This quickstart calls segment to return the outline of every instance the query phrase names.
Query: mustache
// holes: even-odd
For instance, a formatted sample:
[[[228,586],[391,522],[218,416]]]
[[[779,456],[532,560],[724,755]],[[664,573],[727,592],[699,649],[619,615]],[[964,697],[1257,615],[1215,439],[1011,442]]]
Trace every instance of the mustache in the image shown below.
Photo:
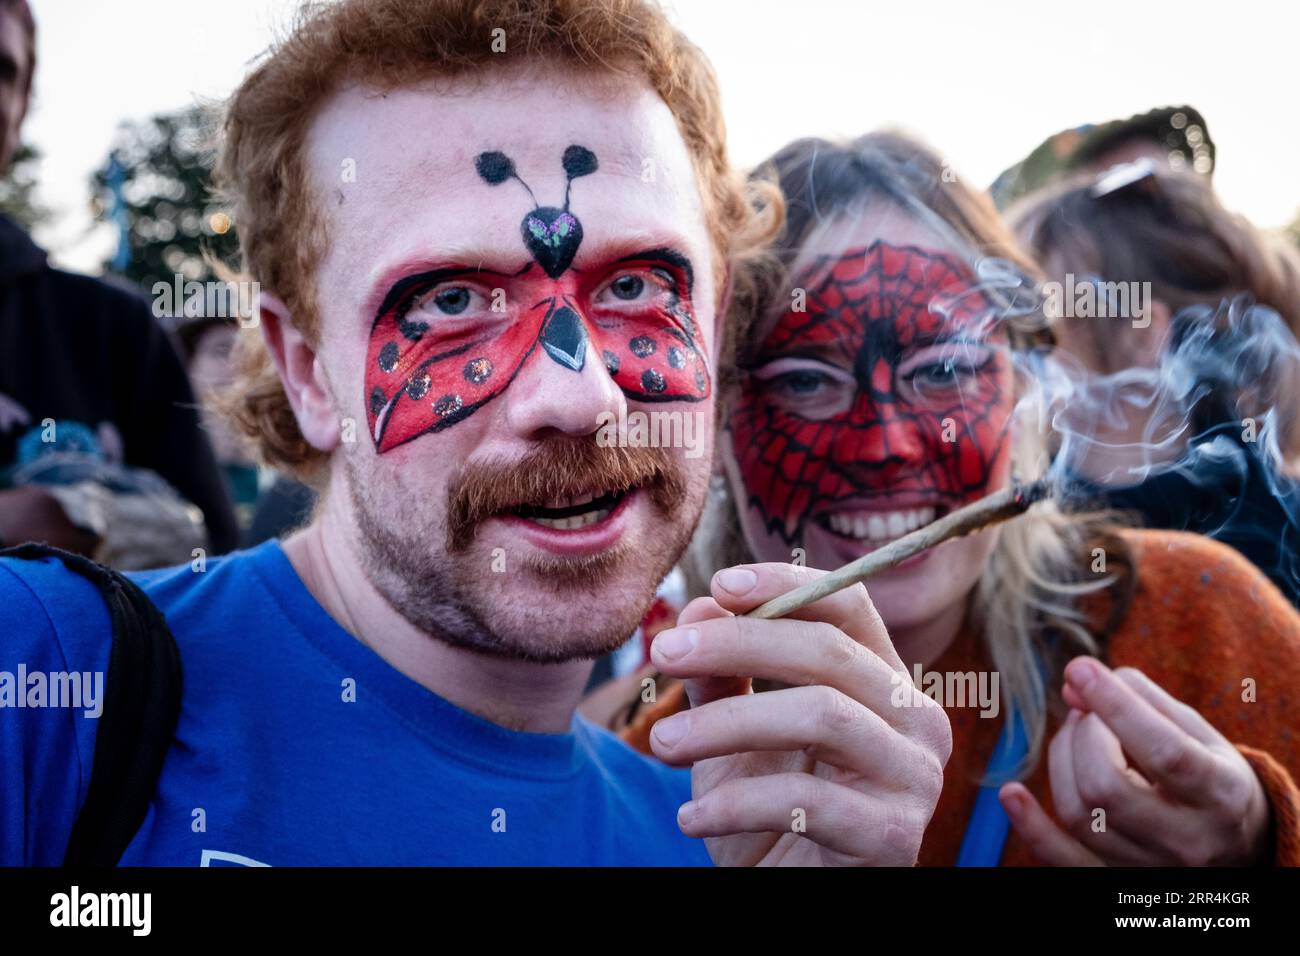
[[[488,461],[467,463],[448,487],[447,538],[449,552],[462,551],[472,543],[479,525],[488,519],[523,507],[590,494],[624,493],[637,489],[648,490],[653,504],[666,515],[685,497],[687,482],[682,464],[663,447],[598,446],[594,435],[578,439],[550,439],[515,461]]]

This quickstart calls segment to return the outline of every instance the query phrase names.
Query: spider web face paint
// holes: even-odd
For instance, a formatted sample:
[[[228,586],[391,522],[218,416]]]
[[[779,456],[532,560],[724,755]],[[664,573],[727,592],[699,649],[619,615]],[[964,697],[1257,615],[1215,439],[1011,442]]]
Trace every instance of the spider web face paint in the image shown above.
[[[641,401],[701,401],[711,393],[708,364],[700,345],[692,304],[693,271],[689,261],[671,249],[650,249],[619,260],[629,268],[640,266],[647,279],[661,283],[662,294],[643,308],[603,309],[589,299],[599,289],[569,268],[584,237],[580,221],[568,210],[572,180],[595,172],[599,164],[591,150],[575,145],[566,149],[562,160],[568,181],[563,209],[536,205],[521,221],[521,236],[533,262],[513,276],[481,269],[448,268],[399,280],[385,298],[372,325],[365,376],[366,402],[370,430],[380,454],[424,434],[455,425],[502,392],[536,354],[581,373],[590,343],[602,358],[607,372],[628,397]],[[508,301],[531,303],[486,323],[461,323],[425,313],[416,318],[412,308],[437,286],[459,278],[471,285],[476,277],[494,287],[512,285]],[[501,152],[484,152],[475,159],[477,172],[491,186],[516,178],[531,197],[532,191],[517,175],[513,161]],[[535,263],[546,276],[532,272]]]
[[[835,258],[825,257],[805,273],[806,310],[786,312],[764,342],[730,420],[736,459],[752,506],[759,510],[767,528],[792,544],[800,540],[808,521],[842,501],[912,492],[953,509],[986,493],[996,464],[1004,454],[1012,401],[1005,384],[1005,359],[994,347],[983,344],[995,306],[979,291],[964,264],[955,257],[914,247],[896,247],[880,241]],[[851,374],[853,384],[819,385],[795,372],[761,380],[754,373],[782,357],[815,357]],[[818,407],[805,398],[818,388],[839,388],[843,400]],[[943,353],[941,362],[923,359]]]

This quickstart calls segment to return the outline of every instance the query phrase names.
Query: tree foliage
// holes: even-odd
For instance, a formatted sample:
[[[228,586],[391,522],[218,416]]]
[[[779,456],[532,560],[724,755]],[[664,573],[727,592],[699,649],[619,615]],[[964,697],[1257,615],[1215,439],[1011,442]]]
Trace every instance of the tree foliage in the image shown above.
[[[196,106],[119,126],[116,142],[105,164],[94,175],[93,185],[98,217],[116,226],[123,239],[116,254],[104,267],[138,283],[148,292],[157,281],[171,283],[179,273],[186,281],[211,279],[211,270],[203,258],[205,248],[221,260],[231,261],[238,247],[234,228],[211,191],[211,126],[209,110]]]

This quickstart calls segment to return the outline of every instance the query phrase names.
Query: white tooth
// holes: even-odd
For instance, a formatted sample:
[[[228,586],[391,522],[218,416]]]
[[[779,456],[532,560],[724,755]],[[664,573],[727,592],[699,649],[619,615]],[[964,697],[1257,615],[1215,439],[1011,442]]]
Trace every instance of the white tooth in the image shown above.
[[[852,516],[852,527],[851,536],[861,538],[865,536],[867,532],[867,521],[865,517],[861,515]]]
[[[852,520],[846,515],[835,513],[830,516],[829,520],[832,530],[839,534],[848,535],[852,533]]]
[[[572,503],[576,505],[586,504],[594,500],[595,495],[591,493],[584,494],[586,495],[581,495],[574,499]]]
[[[887,528],[885,520],[880,515],[872,515],[869,521],[866,535],[873,539],[882,539],[886,537],[887,533]]]
[[[595,512],[594,522],[604,521],[610,514],[612,509],[602,509]]]
[[[906,524],[902,514],[898,512],[893,512],[888,515],[888,533],[890,537],[897,537],[902,535],[906,530]]]
[[[921,517],[920,521],[921,525],[927,525],[933,522],[935,515],[935,509],[928,507],[921,510]]]
[[[906,530],[910,532],[918,528],[920,521],[920,516],[918,512],[914,511],[906,512]]]

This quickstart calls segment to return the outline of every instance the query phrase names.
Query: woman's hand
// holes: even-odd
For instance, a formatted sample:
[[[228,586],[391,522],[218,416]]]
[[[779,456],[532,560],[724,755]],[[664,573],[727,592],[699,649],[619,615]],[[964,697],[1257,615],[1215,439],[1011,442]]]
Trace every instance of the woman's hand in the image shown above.
[[[1178,701],[1135,668],[1112,670],[1093,658],[1081,657],[1068,664],[1063,695],[1072,709],[1048,750],[1051,791],[1061,829],[1021,783],[1006,784],[999,794],[1014,827],[1043,863],[1058,865],[1246,865],[1258,862],[1266,851],[1271,812],[1262,786],[1245,757],[1194,709]]]
[[[683,679],[692,709],[657,722],[650,738],[654,753],[669,764],[693,767],[693,799],[679,810],[679,824],[685,834],[706,838],[713,860],[720,865],[913,865],[943,785],[943,769],[951,750],[951,731],[944,709],[914,688],[863,585],[842,590],[780,620],[735,617],[826,572],[774,562],[730,568],[714,575],[711,598],[696,599],[682,612],[676,628],[659,634],[652,646],[652,661],[663,673]],[[772,680],[788,686],[757,694],[752,692],[751,677]]]

